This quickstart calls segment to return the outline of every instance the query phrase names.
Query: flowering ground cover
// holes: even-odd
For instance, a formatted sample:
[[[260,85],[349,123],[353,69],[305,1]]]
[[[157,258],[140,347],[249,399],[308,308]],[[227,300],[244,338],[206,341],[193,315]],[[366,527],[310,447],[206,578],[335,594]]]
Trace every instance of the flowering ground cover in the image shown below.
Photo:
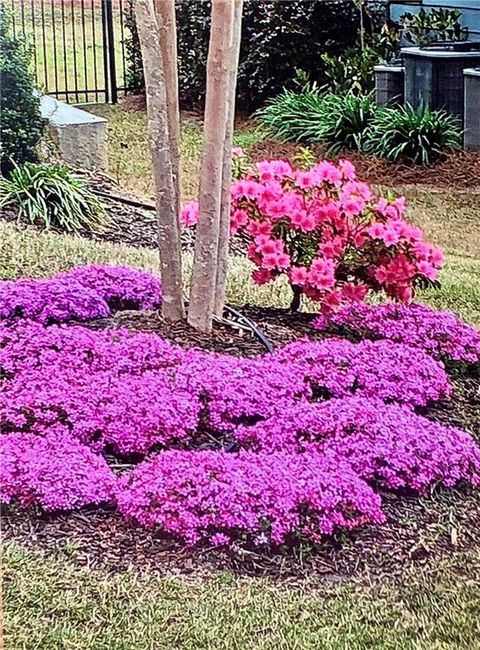
[[[266,548],[291,547],[303,539],[317,544],[339,529],[346,531],[366,524],[378,525],[386,520],[382,490],[423,492],[438,485],[449,487],[480,482],[480,449],[470,432],[428,420],[428,408],[452,399],[452,383],[439,356],[447,360],[471,359],[479,332],[447,314],[437,314],[438,328],[432,328],[433,311],[403,306],[395,319],[412,323],[412,340],[400,336],[354,342],[334,335],[323,340],[303,338],[261,356],[245,358],[180,347],[153,333],[132,332],[125,328],[89,329],[77,322],[102,316],[104,312],[82,312],[71,294],[72,283],[101,300],[109,311],[125,307],[147,310],[157,307],[161,289],[155,277],[136,270],[95,266],[75,269],[66,280],[62,274],[41,282],[37,293],[27,281],[2,282],[0,289],[7,307],[0,324],[0,420],[3,463],[0,499],[5,502],[61,512],[101,504],[117,509],[128,520],[190,545],[239,546]],[[388,308],[382,307],[371,319],[379,323]]]

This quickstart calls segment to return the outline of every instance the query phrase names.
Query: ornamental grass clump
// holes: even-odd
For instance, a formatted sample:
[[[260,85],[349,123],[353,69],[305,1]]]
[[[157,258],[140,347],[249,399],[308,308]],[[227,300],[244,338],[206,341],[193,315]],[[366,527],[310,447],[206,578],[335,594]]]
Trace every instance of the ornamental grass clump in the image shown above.
[[[369,294],[382,292],[403,303],[411,302],[417,287],[434,284],[443,262],[443,254],[438,248],[424,241],[422,230],[405,221],[405,198],[385,198],[375,195],[368,185],[357,180],[354,166],[347,160],[336,165],[323,160],[307,170],[295,169],[287,162],[280,160],[267,160],[257,163],[253,171],[231,186],[231,233],[241,233],[249,242],[247,257],[256,265],[251,277],[256,284],[266,284],[285,274],[293,291],[292,310],[298,309],[303,295],[320,304],[323,312],[328,313],[353,301],[363,302]],[[184,225],[192,225],[198,220],[198,205],[191,201],[182,210],[181,218]]]
[[[108,221],[107,214],[101,201],[80,178],[76,177],[67,166],[60,164],[50,165],[26,163],[19,166],[15,166],[7,178],[0,178],[0,208],[11,205],[17,208],[19,215],[32,224],[50,228],[54,228],[71,233],[81,233],[87,231],[100,231]]]
[[[306,87],[299,91],[285,90],[275,98],[267,102],[266,106],[255,113],[268,135],[282,141],[310,141],[315,131],[321,124],[321,118],[324,114],[324,108],[325,100],[324,95],[318,88]]]
[[[443,110],[432,110],[426,107],[417,109],[408,104],[398,108],[386,108],[378,109],[365,135],[364,144],[364,151],[396,162],[400,160],[410,163],[428,165],[438,160],[447,153],[461,148],[462,136],[461,125],[459,119]]]
[[[342,332],[355,335],[359,338],[384,339],[422,349],[435,358],[447,361],[463,363],[480,363],[480,331],[473,326],[463,322],[452,312],[435,310],[427,306],[418,304],[404,305],[390,302],[376,306],[363,303],[353,303],[327,317],[319,316],[312,325],[317,329],[329,332]]]
[[[345,465],[333,463],[319,455],[288,455],[280,453],[254,454],[231,454],[221,451],[186,452],[182,451],[167,451],[140,465],[120,480],[118,503],[121,512],[127,517],[150,529],[159,529],[191,546],[204,542],[216,546],[225,546],[240,542],[249,542],[255,546],[287,544],[304,539],[316,542],[340,529],[349,530],[366,523],[379,523],[385,521],[379,496]]]

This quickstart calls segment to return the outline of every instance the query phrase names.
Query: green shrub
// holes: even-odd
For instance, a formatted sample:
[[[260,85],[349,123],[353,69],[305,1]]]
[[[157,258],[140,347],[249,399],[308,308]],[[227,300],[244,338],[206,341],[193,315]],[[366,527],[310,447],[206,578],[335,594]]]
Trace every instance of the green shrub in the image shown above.
[[[0,162],[2,174],[8,173],[12,168],[12,160],[19,163],[36,159],[36,147],[43,134],[46,122],[41,118],[39,97],[35,93],[35,87],[34,80],[29,68],[30,60],[30,52],[20,40],[14,38],[11,34],[10,17],[4,6],[0,4],[0,82],[1,86],[0,99]]]
[[[435,8],[427,10],[422,7],[415,15],[410,12],[403,14],[400,18],[400,23],[403,28],[405,39],[414,45],[418,46],[422,46],[441,41],[453,42],[458,41],[465,41],[468,37],[469,31],[467,27],[463,27],[461,23],[462,17],[462,11],[458,9]]]
[[[365,138],[364,151],[394,161],[402,160],[413,163],[427,165],[437,160],[446,152],[461,148],[461,126],[459,120],[454,116],[442,110],[431,110],[427,108],[416,109],[409,105],[398,108],[386,108],[378,109]]]
[[[63,165],[38,165],[31,163],[26,163],[20,166],[15,166],[8,179],[0,179],[0,208],[9,205],[17,206],[19,215],[33,224],[41,225],[47,228],[55,228],[70,232],[92,231],[101,229],[106,222],[106,214],[101,202],[82,181],[72,174],[69,168]]]
[[[289,0],[283,3],[276,0],[245,0],[243,12],[242,39],[237,89],[237,105],[242,110],[251,111],[264,104],[266,100],[279,94],[291,81],[297,67],[306,70],[314,80],[323,85],[327,80],[319,58],[326,52],[335,58],[356,43],[360,25],[359,8],[349,0]],[[199,107],[203,104],[205,91],[206,67],[210,22],[211,1],[176,0],[178,40],[180,101],[183,108]],[[138,38],[134,21],[129,11],[126,42],[128,58],[127,83],[137,85],[142,80]],[[379,29],[385,20],[385,5],[377,0],[368,0],[363,7],[366,38]],[[133,0],[128,0],[126,6],[133,6]]]
[[[332,93],[322,93],[315,88],[305,88],[300,92],[285,91],[256,114],[270,135],[282,140],[312,143],[325,143],[330,145],[329,152],[334,153],[341,149],[362,149],[365,130],[370,124],[377,109],[371,95],[357,95],[350,93],[339,95]]]
[[[373,119],[378,109],[371,94],[365,95],[356,95],[351,92],[343,95],[339,95],[331,93],[324,96],[324,100],[317,124],[312,124],[308,134],[309,142],[323,142],[330,145],[328,153],[336,153],[343,149],[362,150],[366,131]]]
[[[333,56],[327,53],[321,56],[328,87],[333,93],[340,94],[351,92],[359,94],[365,94],[373,91],[375,84],[374,66],[382,62],[390,62],[398,56],[400,48],[400,32],[396,26],[385,24],[379,31],[372,34],[367,34],[352,47],[347,48],[342,54]]]
[[[269,135],[283,141],[309,141],[308,135],[312,129],[312,125],[318,123],[319,117],[323,114],[324,96],[316,87],[305,87],[298,91],[285,90],[275,98],[269,101],[265,107],[257,111],[256,115]]]

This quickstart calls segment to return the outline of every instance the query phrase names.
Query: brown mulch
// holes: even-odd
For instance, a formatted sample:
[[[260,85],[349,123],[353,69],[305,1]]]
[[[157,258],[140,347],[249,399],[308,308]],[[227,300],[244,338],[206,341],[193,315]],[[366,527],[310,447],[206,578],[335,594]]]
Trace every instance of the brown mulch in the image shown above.
[[[480,188],[480,152],[468,152],[464,151],[456,152],[446,155],[444,159],[430,166],[408,165],[401,163],[394,163],[387,160],[354,152],[349,151],[337,156],[329,156],[333,161],[345,157],[356,164],[358,177],[362,180],[376,185],[393,184],[399,186],[412,184],[449,189],[471,189]],[[281,158],[292,160],[302,147],[299,143],[282,143],[272,139],[267,139],[253,145],[249,150],[249,155],[255,160],[270,158]],[[326,157],[325,146],[318,145],[311,147],[318,157]]]
[[[3,514],[3,539],[13,540],[25,547],[60,559],[68,557],[78,565],[114,573],[134,568],[164,575],[191,575],[197,577],[219,570],[229,570],[241,575],[266,575],[278,584],[295,585],[307,578],[317,589],[331,584],[354,580],[377,584],[402,583],[406,576],[424,568],[434,572],[455,558],[460,558],[466,553],[463,571],[474,571],[471,556],[480,563],[477,536],[480,529],[480,504],[478,492],[468,487],[448,490],[436,490],[430,495],[381,493],[388,520],[386,524],[367,527],[329,539],[315,548],[261,553],[238,549],[228,552],[209,548],[190,550],[178,543],[124,521],[115,510],[92,509],[66,514],[25,513],[15,508],[6,508]],[[257,338],[225,323],[216,322],[211,336],[199,334],[184,323],[167,326],[158,315],[126,312],[91,323],[91,327],[127,327],[140,331],[153,331],[185,347],[194,346],[229,354],[252,356],[264,353],[265,349]],[[452,372],[453,399],[424,409],[423,414],[438,421],[468,429],[476,435],[480,434],[480,372],[478,368],[462,373]],[[315,334],[310,325],[313,314],[293,314],[285,310],[245,307],[240,312],[253,320],[275,345],[282,345],[301,336]]]
[[[176,344],[186,348],[195,347],[214,352],[246,357],[254,357],[267,351],[265,346],[253,332],[245,331],[241,326],[241,321],[227,310],[222,320],[215,319],[212,334],[204,334],[191,327],[184,321],[171,324],[164,321],[158,314],[129,311],[118,312],[110,317],[89,322],[84,325],[96,329],[102,329],[116,327],[123,327],[136,331],[154,332]],[[285,309],[247,306],[240,310],[241,314],[249,319],[267,338],[274,347],[279,347],[303,336],[314,338],[324,338],[323,334],[310,326],[311,321],[315,318],[316,314],[299,313],[295,314]]]
[[[80,231],[77,234],[90,240],[158,250],[158,233],[155,207],[152,202],[121,193],[115,180],[103,172],[91,172],[83,170],[76,170],[76,174],[95,192],[99,194],[108,215],[108,222],[100,232]],[[16,207],[5,207],[0,212],[0,218],[10,222],[15,222],[23,226],[30,225],[27,219],[20,217]],[[187,251],[193,251],[195,240],[195,228],[184,228],[181,234],[182,250]],[[239,235],[230,239],[230,253],[244,255],[246,247],[246,243]],[[51,231],[61,234],[65,234],[63,230],[52,227]],[[39,224],[39,230],[44,228]]]
[[[17,509],[7,507],[3,514],[3,539],[16,541],[24,547],[60,559],[73,556],[76,565],[116,573],[132,569],[164,575],[190,575],[199,576],[216,571],[230,570],[239,575],[269,576],[277,582],[294,584],[307,578],[318,585],[355,579],[377,583],[401,583],[407,573],[429,565],[434,572],[455,555],[475,549],[480,522],[480,507],[472,489],[441,491],[432,496],[420,497],[406,494],[401,496],[383,493],[384,510],[388,520],[386,524],[367,527],[329,539],[314,549],[286,550],[275,553],[262,553],[239,549],[229,552],[206,548],[193,550],[124,521],[117,512],[99,509],[65,514],[25,513]]]

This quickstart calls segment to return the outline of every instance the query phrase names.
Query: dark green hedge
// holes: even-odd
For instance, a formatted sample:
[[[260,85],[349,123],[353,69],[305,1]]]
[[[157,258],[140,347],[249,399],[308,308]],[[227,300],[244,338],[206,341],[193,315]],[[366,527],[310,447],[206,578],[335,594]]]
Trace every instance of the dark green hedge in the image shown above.
[[[18,163],[36,160],[36,147],[44,132],[45,123],[40,114],[40,99],[35,93],[34,80],[29,68],[30,54],[22,42],[13,38],[10,28],[10,17],[0,4],[0,156],[1,170],[3,174],[8,173],[13,165],[12,160]]]
[[[238,106],[242,109],[252,111],[277,94],[295,78],[295,69],[302,69],[308,73],[312,81],[325,82],[321,57],[323,53],[338,55],[357,42],[359,35],[359,10],[353,0],[245,0],[241,51],[238,81]],[[201,106],[204,100],[206,68],[211,6],[209,1],[187,0],[177,0],[180,94],[182,107],[189,108]],[[142,84],[142,78],[138,56],[139,50],[138,41],[133,24],[133,33],[128,45],[131,62],[129,80],[131,88]],[[382,23],[385,15],[383,0],[370,0],[365,15],[366,32],[372,31],[372,22]]]

